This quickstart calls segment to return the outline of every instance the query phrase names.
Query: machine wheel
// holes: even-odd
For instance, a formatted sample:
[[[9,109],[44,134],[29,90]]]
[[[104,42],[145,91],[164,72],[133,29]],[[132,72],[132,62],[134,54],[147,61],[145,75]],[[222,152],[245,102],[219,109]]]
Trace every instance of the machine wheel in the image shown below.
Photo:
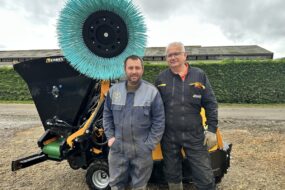
[[[110,190],[109,181],[109,170],[107,162],[103,160],[96,160],[88,167],[86,175],[86,181],[90,189],[99,190]]]

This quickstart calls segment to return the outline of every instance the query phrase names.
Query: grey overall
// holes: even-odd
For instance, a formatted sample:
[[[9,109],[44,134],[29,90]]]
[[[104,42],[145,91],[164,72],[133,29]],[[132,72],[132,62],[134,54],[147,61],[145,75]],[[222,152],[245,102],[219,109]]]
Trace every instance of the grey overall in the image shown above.
[[[146,186],[151,174],[153,165],[152,154],[151,154],[156,145],[161,139],[165,127],[163,103],[157,89],[153,86],[145,81],[141,81],[139,88],[134,92],[127,92],[125,82],[122,82],[112,87],[106,99],[104,108],[103,123],[105,133],[108,139],[115,137],[115,142],[110,148],[108,160],[109,161],[110,185],[112,189],[123,189],[131,178],[131,187],[134,189]]]

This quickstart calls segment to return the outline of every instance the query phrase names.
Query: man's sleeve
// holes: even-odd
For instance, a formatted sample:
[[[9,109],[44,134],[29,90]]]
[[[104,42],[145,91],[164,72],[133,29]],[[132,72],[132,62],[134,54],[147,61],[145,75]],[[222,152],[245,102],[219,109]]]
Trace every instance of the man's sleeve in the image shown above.
[[[108,92],[106,99],[105,99],[103,115],[103,124],[104,132],[108,140],[109,139],[112,137],[114,137],[115,128],[114,124],[112,111],[111,108],[111,100],[110,95]]]
[[[205,88],[204,93],[202,99],[202,107],[204,107],[206,114],[207,121],[206,123],[208,126],[208,131],[215,133],[216,133],[218,122],[218,106],[216,98],[213,91],[210,83],[206,74],[204,74],[204,80]]]
[[[155,147],[160,141],[164,132],[165,126],[165,116],[163,103],[160,95],[158,91],[151,105],[151,129],[147,139],[145,143],[146,143],[147,147],[149,147],[152,151]]]

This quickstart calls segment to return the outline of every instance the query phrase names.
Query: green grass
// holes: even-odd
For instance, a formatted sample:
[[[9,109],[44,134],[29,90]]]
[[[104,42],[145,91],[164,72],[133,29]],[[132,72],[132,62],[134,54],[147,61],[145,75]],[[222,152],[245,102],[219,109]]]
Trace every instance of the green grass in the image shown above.
[[[29,101],[23,101],[17,100],[19,101],[15,100],[11,100],[13,101],[9,100],[5,101],[7,100],[0,100],[0,104],[31,104],[35,103],[31,100]]]

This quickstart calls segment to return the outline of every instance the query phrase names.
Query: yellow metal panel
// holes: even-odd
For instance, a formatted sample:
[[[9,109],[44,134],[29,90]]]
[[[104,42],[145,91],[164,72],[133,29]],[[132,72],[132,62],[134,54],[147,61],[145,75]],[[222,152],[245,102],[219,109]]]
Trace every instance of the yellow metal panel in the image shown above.
[[[223,147],[223,143],[221,134],[219,128],[217,128],[217,133],[216,131],[217,139],[217,145],[213,146],[209,151],[210,152],[217,150],[218,148],[222,149]],[[152,152],[152,156],[153,160],[162,160],[163,158],[161,149],[161,145],[159,143],[154,150]],[[205,110],[206,109],[202,108],[200,113],[202,118],[202,125],[205,126],[206,124],[206,117]],[[183,149],[181,150],[183,157],[185,157],[185,153]]]

